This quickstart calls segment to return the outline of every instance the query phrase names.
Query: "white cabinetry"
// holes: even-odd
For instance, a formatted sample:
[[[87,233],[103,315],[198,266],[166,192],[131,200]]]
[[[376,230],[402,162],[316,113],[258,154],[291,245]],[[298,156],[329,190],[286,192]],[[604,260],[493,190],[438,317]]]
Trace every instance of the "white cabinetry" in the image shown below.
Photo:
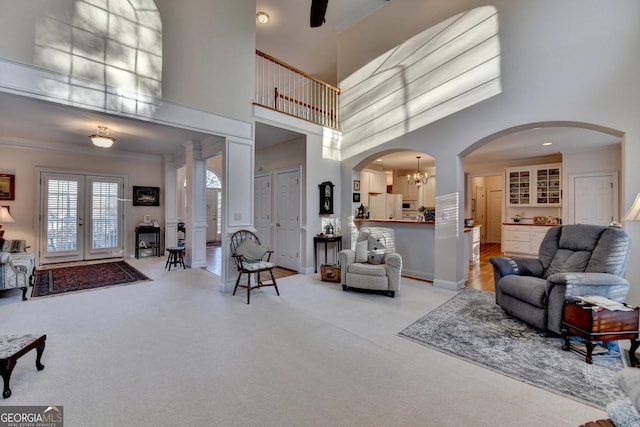
[[[398,192],[402,194],[403,198],[403,201],[418,201],[419,197],[419,190],[421,189],[414,184],[408,184],[406,177],[398,176],[396,178],[398,191],[394,190],[394,192]]]
[[[435,208],[436,179],[435,176],[429,176],[427,183],[423,184],[420,188],[419,193],[419,205],[424,206],[428,208]]]
[[[368,199],[368,193],[386,193],[387,179],[387,174],[383,172],[374,171],[370,170],[363,170],[360,175],[361,187],[361,192],[364,197]]]
[[[506,169],[507,180],[508,184],[508,204],[513,207],[522,206],[557,207],[561,206],[561,164],[548,164],[546,165],[539,165]]]
[[[507,255],[513,254],[523,256],[537,257],[539,251],[540,245],[550,226],[537,226],[515,225],[504,225],[502,236],[502,251]]]

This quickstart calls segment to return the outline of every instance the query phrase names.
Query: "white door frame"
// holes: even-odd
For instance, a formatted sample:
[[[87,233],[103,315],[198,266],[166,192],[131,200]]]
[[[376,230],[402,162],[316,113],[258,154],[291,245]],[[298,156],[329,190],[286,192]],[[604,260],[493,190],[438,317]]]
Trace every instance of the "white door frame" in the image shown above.
[[[599,172],[575,173],[569,173],[569,204],[566,216],[563,215],[563,222],[568,223],[573,223],[575,214],[575,180],[578,178],[601,177],[607,176],[611,177],[612,186],[612,215],[615,221],[619,221],[619,201],[618,194],[619,190],[618,185],[618,171],[601,171]]]
[[[267,228],[268,228],[268,240],[266,241],[261,240],[261,244],[266,247],[273,247],[272,243],[274,240],[274,229],[273,231],[275,214],[273,212],[273,208],[274,204],[273,202],[275,195],[273,189],[273,177],[271,172],[257,175],[254,176],[254,200],[257,193],[255,183],[258,179],[266,179],[268,183],[269,191],[268,203],[269,203],[268,209],[269,221]],[[253,223],[255,228],[257,229],[257,223],[255,211],[258,207],[258,204],[254,202],[254,218]]]
[[[124,175],[102,173],[98,174],[94,172],[41,168],[34,168],[34,182],[38,183],[35,193],[34,208],[35,212],[34,219],[34,244],[36,255],[36,266],[42,266],[43,258],[47,243],[46,237],[43,241],[43,227],[46,222],[42,219],[46,209],[43,191],[46,187],[42,184],[47,175],[74,176],[83,177],[84,183],[89,184],[93,178],[117,179],[122,185],[119,212],[118,217],[120,218],[119,229],[120,238],[118,248],[114,250],[102,251],[90,251],[91,239],[90,233],[91,222],[90,218],[83,218],[82,223],[83,231],[82,254],[75,256],[62,256],[55,260],[51,259],[47,262],[58,262],[84,260],[120,257],[124,256],[128,251],[127,224],[127,206],[131,199],[125,199],[124,195],[128,186],[128,177]],[[84,196],[91,193],[88,189],[84,188],[84,194],[81,196],[85,198],[82,206],[79,206],[83,214],[89,210],[89,199]]]
[[[302,187],[301,183],[302,179],[302,171],[300,167],[292,168],[276,170],[272,195],[272,204],[273,208],[274,222],[278,222],[279,214],[277,201],[278,187],[277,189],[279,175],[285,173],[298,172],[298,190],[300,202],[298,206],[298,221],[297,234],[298,232],[297,247],[298,254],[297,261],[297,266],[295,271],[300,271],[301,267],[301,242],[302,234],[300,226],[302,215]],[[278,234],[277,227],[274,231],[274,241],[276,260],[278,255]]]

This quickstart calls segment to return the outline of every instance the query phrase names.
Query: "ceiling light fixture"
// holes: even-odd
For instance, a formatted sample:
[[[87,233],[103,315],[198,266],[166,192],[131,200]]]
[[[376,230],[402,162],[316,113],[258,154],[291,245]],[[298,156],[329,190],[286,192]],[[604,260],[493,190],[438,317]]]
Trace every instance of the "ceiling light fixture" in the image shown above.
[[[553,144],[552,142],[545,142],[541,145],[545,146],[549,146]]]
[[[407,175],[407,180],[409,184],[414,184],[419,187],[423,184],[427,184],[426,183],[428,179],[428,175],[425,171],[425,174],[421,176],[419,164],[419,160],[422,156],[416,156],[418,164],[417,172],[411,178],[411,174]]]
[[[96,146],[102,148],[110,148],[113,144],[115,142],[115,138],[108,136],[108,127],[101,125],[99,125],[97,134],[93,134],[89,136],[92,143]]]
[[[259,23],[264,24],[268,23],[269,19],[269,16],[266,12],[262,11],[261,11],[256,13],[256,18]]]

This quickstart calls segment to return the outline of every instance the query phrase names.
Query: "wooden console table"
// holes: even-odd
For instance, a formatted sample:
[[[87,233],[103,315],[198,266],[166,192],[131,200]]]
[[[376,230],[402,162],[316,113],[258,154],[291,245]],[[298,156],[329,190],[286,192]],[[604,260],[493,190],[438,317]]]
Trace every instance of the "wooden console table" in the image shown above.
[[[337,254],[342,248],[342,236],[340,235],[329,236],[323,235],[325,236],[314,236],[314,272],[317,273],[317,247],[318,243],[324,243],[325,255],[325,265],[327,262],[327,256],[328,252],[327,247],[328,243],[336,243],[336,263],[337,261]]]

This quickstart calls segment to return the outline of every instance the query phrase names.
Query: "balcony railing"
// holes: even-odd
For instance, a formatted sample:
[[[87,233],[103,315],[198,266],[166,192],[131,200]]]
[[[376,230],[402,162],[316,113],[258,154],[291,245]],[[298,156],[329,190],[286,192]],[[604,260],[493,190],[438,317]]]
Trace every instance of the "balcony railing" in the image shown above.
[[[263,52],[256,50],[256,91],[254,104],[268,108],[330,128],[339,129],[338,106],[338,98],[340,89],[319,80]]]

